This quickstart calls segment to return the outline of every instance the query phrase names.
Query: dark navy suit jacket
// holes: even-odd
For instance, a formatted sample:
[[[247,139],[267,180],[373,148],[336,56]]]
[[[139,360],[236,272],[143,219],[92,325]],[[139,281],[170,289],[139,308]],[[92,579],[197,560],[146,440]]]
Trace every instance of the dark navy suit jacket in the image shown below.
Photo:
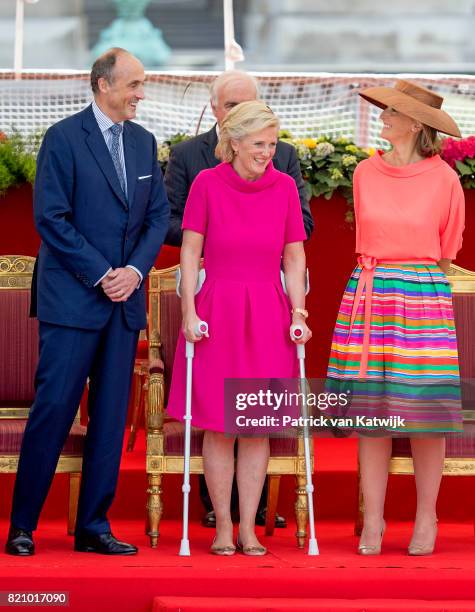
[[[37,303],[37,317],[43,322],[86,329],[100,329],[106,324],[114,306],[99,286],[93,286],[109,269],[131,265],[138,269],[145,278],[154,262],[167,231],[169,215],[169,207],[157,158],[156,142],[152,134],[136,124],[128,121],[124,122],[123,138],[127,177],[128,199],[123,195],[111,156],[90,105],[84,110],[53,125],[46,133],[38,156],[34,203],[35,224],[42,240],[38,262]],[[122,306],[128,328],[134,330],[144,328],[146,324],[145,294],[143,283]]]
[[[171,209],[170,224],[167,236],[165,240],[166,244],[180,246],[182,242],[182,232],[181,227],[185,205],[192,182],[202,170],[214,167],[221,162],[215,157],[215,151],[218,139],[215,126],[210,130],[191,139],[175,145],[172,149],[165,175],[165,182]],[[295,180],[299,193],[305,230],[308,239],[315,227],[309,205],[309,198],[301,172],[295,148],[290,144],[280,141],[277,146],[273,162],[276,169],[288,174]]]

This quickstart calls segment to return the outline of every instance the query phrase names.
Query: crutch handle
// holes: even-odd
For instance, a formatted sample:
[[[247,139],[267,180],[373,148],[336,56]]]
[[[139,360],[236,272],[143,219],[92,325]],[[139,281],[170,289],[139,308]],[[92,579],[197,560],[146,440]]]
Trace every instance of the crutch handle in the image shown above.
[[[209,332],[208,331],[209,328],[207,322],[200,320],[196,325],[194,329],[194,333],[197,335],[202,336]]]
[[[298,340],[302,338],[304,333],[304,329],[301,325],[297,324],[293,324],[290,329],[290,334],[293,341]]]
[[[290,334],[293,341],[297,340],[303,337],[304,330],[302,326],[298,324],[293,324],[290,329]],[[297,354],[298,359],[301,360],[305,358],[305,344],[296,344]]]

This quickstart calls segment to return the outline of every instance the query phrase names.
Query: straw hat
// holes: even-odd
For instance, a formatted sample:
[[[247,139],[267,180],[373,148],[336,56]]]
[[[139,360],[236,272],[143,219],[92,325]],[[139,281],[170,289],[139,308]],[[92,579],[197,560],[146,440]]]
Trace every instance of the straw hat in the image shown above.
[[[460,131],[456,123],[446,112],[441,109],[443,97],[415,83],[403,80],[398,80],[394,87],[374,87],[362,90],[359,95],[369,102],[383,109],[390,107],[438,131],[452,136],[461,137]]]

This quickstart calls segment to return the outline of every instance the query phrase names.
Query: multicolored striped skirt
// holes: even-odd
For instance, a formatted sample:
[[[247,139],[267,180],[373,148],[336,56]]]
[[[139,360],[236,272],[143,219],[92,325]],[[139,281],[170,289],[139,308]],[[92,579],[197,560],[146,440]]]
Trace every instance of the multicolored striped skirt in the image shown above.
[[[450,286],[445,275],[436,264],[381,263],[374,266],[370,322],[367,326],[367,361],[363,378],[360,371],[365,330],[365,291],[355,300],[358,282],[363,269],[359,264],[353,272],[344,293],[334,332],[325,391],[346,394],[350,401],[331,410],[333,416],[340,416],[341,423],[353,423],[353,429],[380,432],[384,429],[388,435],[407,435],[421,433],[462,432],[462,420],[458,355]]]

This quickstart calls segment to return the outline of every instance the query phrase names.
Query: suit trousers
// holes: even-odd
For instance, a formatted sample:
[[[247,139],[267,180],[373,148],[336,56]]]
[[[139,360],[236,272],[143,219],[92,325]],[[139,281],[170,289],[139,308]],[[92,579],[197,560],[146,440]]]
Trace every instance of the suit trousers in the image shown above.
[[[11,522],[16,528],[32,531],[36,529],[41,510],[52,482],[60,454],[74,420],[86,382],[89,376],[89,419],[83,457],[82,479],[80,492],[76,533],[97,534],[111,531],[106,514],[113,500],[118,477],[134,361],[139,331],[128,329],[120,303],[115,305],[106,326],[99,330],[80,329],[39,322],[40,348],[39,361],[35,380],[36,396],[30,412],[23,439],[13,498]]]

